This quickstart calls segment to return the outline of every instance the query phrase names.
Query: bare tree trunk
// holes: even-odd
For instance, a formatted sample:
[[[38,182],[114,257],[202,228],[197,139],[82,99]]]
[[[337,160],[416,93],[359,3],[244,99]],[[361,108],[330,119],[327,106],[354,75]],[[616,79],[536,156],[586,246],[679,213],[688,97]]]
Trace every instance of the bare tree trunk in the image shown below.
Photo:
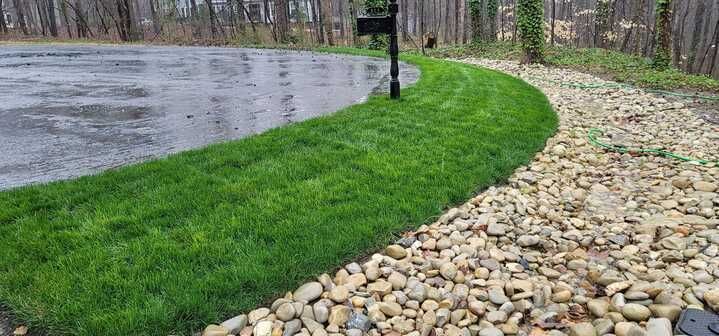
[[[217,23],[217,19],[214,7],[212,3],[212,0],[205,0],[205,4],[206,4],[209,16],[210,26],[211,32],[211,36],[213,39],[217,38],[218,32]]]
[[[251,25],[251,27],[253,31],[253,33],[256,33],[257,31],[255,26],[255,22],[253,21],[252,17],[247,9],[244,4],[243,0],[239,0],[239,4]]]
[[[513,9],[513,14],[514,12],[513,19],[513,27],[512,42],[513,44],[516,43],[518,29],[517,26],[517,16],[516,12],[517,10],[516,1],[518,0],[514,0],[512,1]]]
[[[25,29],[28,31],[28,35],[36,33],[31,29],[35,26],[34,19],[32,13],[32,6],[30,6],[30,1],[25,1],[19,0],[16,9],[19,8],[19,10],[23,12],[23,24],[25,25]]]
[[[76,30],[78,38],[86,38],[88,34],[87,33],[89,29],[87,22],[86,22],[84,13],[83,13],[81,0],[76,0],[74,5],[68,0],[64,0],[63,3],[68,6],[73,10],[74,16],[73,20],[75,23]],[[98,12],[98,16],[102,19],[102,15]],[[107,34],[107,30],[105,33]]]
[[[333,46],[335,44],[333,31],[334,29],[334,25],[332,13],[332,0],[320,0],[322,5],[321,14],[325,32],[326,34],[326,40],[328,45]]]
[[[346,18],[344,13],[345,9],[344,6],[344,2],[343,0],[339,0],[338,7],[339,30],[340,34],[340,40],[346,41],[346,21],[345,23]]]
[[[550,43],[553,47],[555,44],[555,35],[556,7],[556,0],[552,0],[551,24],[550,33]]]
[[[420,14],[420,24],[419,22],[420,30],[421,49],[423,56],[425,53],[425,43],[424,38],[425,32],[424,1],[425,0],[419,0],[420,2],[420,6],[419,10]]]
[[[322,23],[321,8],[320,4],[319,4],[318,0],[312,0],[312,5],[313,25],[315,30],[316,38],[317,42],[320,44],[324,43],[324,28]]]
[[[414,5],[413,7],[414,13],[413,28],[412,30],[415,35],[418,30],[418,24],[419,10],[419,6],[418,1],[420,0],[414,0]]]
[[[275,26],[277,37],[277,41],[281,43],[287,43],[289,40],[289,21],[288,4],[287,0],[275,0]]]
[[[357,20],[357,8],[354,0],[349,0],[348,3],[349,7],[351,24],[352,36],[352,44],[355,46],[359,45],[359,39],[356,22]],[[406,39],[406,29],[403,28],[407,27],[403,25],[402,34]],[[403,7],[403,11],[407,10]],[[402,19],[406,20],[406,16]]]
[[[489,41],[496,41],[497,39],[497,8],[496,4],[499,0],[490,0],[492,1],[494,5],[492,6],[488,6],[487,12],[489,21]]]
[[[48,22],[47,22],[49,29],[50,33],[53,37],[57,37],[58,36],[57,25],[57,20],[55,10],[55,0],[47,0],[47,16]]]
[[[704,16],[703,14],[706,10],[705,6],[704,1],[698,1],[697,7],[695,12],[696,22],[694,23],[694,27],[690,49],[691,55],[688,59],[687,69],[691,72],[700,72],[700,69],[695,69],[699,55],[698,50],[700,42],[703,36],[702,32],[702,28],[704,24]]]
[[[270,17],[270,9],[269,0],[265,0],[263,1],[264,9],[264,17],[265,23],[266,23],[270,25],[273,39],[276,43],[278,40],[278,38],[276,30],[273,22],[271,18]]]
[[[244,0],[237,0],[237,12],[236,14],[238,18],[240,32],[245,32],[247,19],[251,19],[250,17],[246,18],[245,15],[246,9],[244,5]],[[252,24],[253,28],[254,31],[254,24]]]
[[[132,15],[131,16],[132,20],[131,29],[133,40],[142,40],[144,37],[144,29],[140,22],[140,19],[142,16],[138,2],[140,0],[129,0],[129,3],[131,10]]]
[[[136,33],[134,28],[133,15],[133,8],[131,4],[131,0],[117,0],[117,8],[119,20],[118,30],[121,40],[126,41],[131,41],[137,39]]]
[[[41,3],[42,0],[36,0],[35,2],[35,6],[38,14],[38,18],[40,22],[40,29],[43,36],[47,36],[47,19],[45,11],[46,8],[44,4]]]
[[[3,4],[3,0],[0,0],[0,33],[5,34],[8,32],[7,25],[5,20],[5,16]]]
[[[409,40],[408,32],[409,28],[409,0],[402,0],[402,5],[400,9],[402,18],[402,30],[401,28],[402,40],[405,41],[405,42]]]
[[[67,8],[67,4],[65,0],[60,0],[60,10],[64,23],[66,30],[67,35],[68,33],[68,38],[72,39],[73,38],[71,26],[70,28],[70,21],[68,17]]]
[[[621,51],[628,53],[630,52],[629,47],[629,43],[634,32],[635,28],[638,23],[639,19],[639,14],[641,10],[641,8],[636,8],[635,13],[631,21],[631,26],[627,32],[626,33],[624,40],[621,47]],[[642,3],[644,2],[640,0]]]
[[[454,19],[455,21],[454,42],[455,44],[459,44],[460,38],[459,40],[460,32],[460,13],[462,9],[461,8],[460,2],[464,1],[462,0],[456,0],[455,3],[455,15]]]
[[[719,42],[719,23],[718,21],[714,29],[713,35],[710,41],[713,41],[713,47],[707,47],[701,62],[700,65],[700,70],[704,68],[704,64],[707,64],[707,70],[705,73],[709,74],[713,74],[716,64],[717,53]],[[710,57],[709,56],[710,54],[714,54]]]
[[[681,53],[684,46],[684,36],[687,19],[689,12],[688,7],[684,10],[684,14],[682,17],[681,23],[679,27],[679,31],[677,35],[675,33],[673,45],[674,43],[673,51],[674,49],[673,59],[675,64],[681,63],[682,67],[685,65],[681,59]],[[682,2],[674,2],[675,6],[675,13],[678,12],[678,8],[682,5]]]
[[[86,12],[82,10],[82,5],[81,0],[76,0],[76,13],[80,16],[77,21],[78,22],[82,23],[83,33],[81,37],[85,38],[93,35],[87,20],[90,10],[86,11]],[[103,14],[98,7],[98,2],[96,0],[93,7],[101,25],[102,31],[105,36],[110,36],[110,28],[107,23]],[[99,1],[103,8],[103,10],[117,26],[118,22],[113,14],[110,9],[105,6],[104,2]],[[80,30],[81,26],[77,24],[78,34],[80,34]]]
[[[196,0],[190,0],[190,24],[193,38],[201,38],[202,34],[201,28],[199,24],[199,13],[197,4]]]
[[[156,0],[148,0],[148,4],[150,9],[153,22],[153,32],[157,35],[159,35],[161,31],[162,27],[161,28],[160,16],[158,12],[159,8],[158,9],[159,4],[156,4]]]

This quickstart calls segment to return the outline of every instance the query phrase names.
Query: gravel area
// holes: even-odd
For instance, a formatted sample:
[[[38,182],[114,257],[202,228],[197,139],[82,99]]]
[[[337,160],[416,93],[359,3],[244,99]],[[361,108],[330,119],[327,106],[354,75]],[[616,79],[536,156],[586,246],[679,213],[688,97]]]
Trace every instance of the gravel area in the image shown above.
[[[616,145],[658,147],[683,155],[712,160],[719,159],[719,129],[679,101],[669,101],[638,90],[629,91],[614,89],[585,90],[560,87],[559,82],[605,83],[601,79],[576,72],[540,66],[521,66],[512,62],[469,59],[463,61],[503,71],[522,78],[545,91],[561,118],[559,131],[528,166],[517,169],[506,185],[493,187],[442,215],[436,222],[407,233],[393,245],[363,261],[348,264],[333,275],[324,274],[274,302],[270,307],[259,308],[204,330],[203,335],[289,336],[294,335],[446,335],[450,336],[543,335],[561,336],[632,335],[669,336],[682,309],[691,308],[719,311],[719,169],[715,164],[703,165],[660,157],[610,153],[589,144],[586,136],[590,127],[604,129],[602,140]]]

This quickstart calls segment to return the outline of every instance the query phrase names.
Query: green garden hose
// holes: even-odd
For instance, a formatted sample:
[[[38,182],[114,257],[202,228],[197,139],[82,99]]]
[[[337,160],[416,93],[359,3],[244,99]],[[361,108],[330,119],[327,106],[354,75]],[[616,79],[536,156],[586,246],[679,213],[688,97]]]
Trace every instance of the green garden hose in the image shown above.
[[[560,86],[581,89],[639,89],[636,87],[628,84],[616,83],[587,83],[565,82],[561,82],[543,78],[535,77],[530,77],[530,79],[539,80],[555,84]],[[692,94],[688,94],[656,89],[646,89],[642,88],[641,90],[647,92],[660,94],[682,98],[708,100],[715,101],[719,101],[719,96],[707,96]]]
[[[640,154],[652,154],[666,157],[688,162],[695,162],[703,165],[712,163],[719,164],[719,160],[706,160],[682,156],[662,149],[656,149],[634,148],[623,146],[619,146],[602,142],[596,138],[604,133],[601,129],[593,128],[588,131],[588,139],[590,143],[598,147],[600,147],[610,151],[621,153]]]
[[[641,154],[651,154],[676,159],[681,161],[698,163],[704,165],[712,163],[719,165],[719,160],[707,160],[683,156],[678,154],[661,149],[632,148],[624,146],[619,146],[602,142],[596,138],[604,133],[601,129],[593,128],[588,131],[588,141],[595,146],[603,148],[607,150],[620,153]],[[565,87],[569,87],[581,89],[600,89],[604,88],[625,89],[636,89],[632,85],[617,83],[586,83],[560,82],[548,79],[530,76],[531,79],[548,82]],[[709,96],[693,95],[654,89],[643,89],[643,91],[685,98],[709,100],[714,100],[719,101],[719,96]]]

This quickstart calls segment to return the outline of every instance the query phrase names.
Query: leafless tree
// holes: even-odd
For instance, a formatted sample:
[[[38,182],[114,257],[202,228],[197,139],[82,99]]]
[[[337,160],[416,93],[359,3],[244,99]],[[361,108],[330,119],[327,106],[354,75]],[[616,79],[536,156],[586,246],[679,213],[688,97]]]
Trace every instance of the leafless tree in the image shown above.
[[[321,13],[322,21],[324,28],[326,39],[326,43],[331,46],[335,45],[334,34],[334,21],[332,13],[333,13],[332,0],[320,0],[321,6]]]
[[[4,11],[3,0],[0,0],[0,33],[6,34],[8,32],[7,25],[5,19],[5,13]]]
[[[156,0],[148,0],[149,9],[150,9],[153,22],[153,30],[156,35],[161,33],[161,20],[158,11],[157,5],[158,5]]]
[[[281,43],[287,43],[289,40],[289,12],[288,5],[289,5],[287,0],[275,0],[275,11],[276,15],[275,20],[275,28],[277,37],[277,41]]]
[[[18,23],[24,35],[29,35],[25,18],[25,11],[23,7],[23,3],[19,0],[13,0],[13,5],[15,9]]]
[[[358,8],[362,8],[364,0],[228,0],[224,2],[207,0],[1,0],[5,6],[1,9],[12,16],[13,25],[3,24],[0,16],[0,33],[9,30],[15,34],[36,35],[43,33],[61,38],[86,38],[120,40],[135,40],[147,37],[162,39],[202,43],[204,38],[218,40],[229,37],[251,43],[288,42],[363,45],[367,39],[356,37],[354,24]],[[655,16],[656,0],[544,0],[547,41],[559,47],[595,47],[611,49],[648,57],[653,57],[661,31],[655,29],[657,21]],[[498,0],[497,18],[493,19],[487,11],[488,0],[482,1],[485,17],[472,21],[468,0],[400,0],[399,29],[406,48],[422,47],[425,33],[432,32],[441,45],[465,43],[481,29],[485,40],[498,36],[503,41],[516,42],[517,35],[516,0]],[[719,78],[717,38],[719,34],[719,2],[715,0],[683,0],[672,2],[671,47],[671,60],[674,65],[693,73],[704,73]],[[297,15],[289,11],[288,4],[299,11]],[[252,28],[251,32],[244,31],[249,24]]]
[[[53,37],[57,37],[58,35],[57,25],[57,21],[55,9],[55,0],[45,0],[46,2],[47,17],[48,19],[47,21],[48,29]]]

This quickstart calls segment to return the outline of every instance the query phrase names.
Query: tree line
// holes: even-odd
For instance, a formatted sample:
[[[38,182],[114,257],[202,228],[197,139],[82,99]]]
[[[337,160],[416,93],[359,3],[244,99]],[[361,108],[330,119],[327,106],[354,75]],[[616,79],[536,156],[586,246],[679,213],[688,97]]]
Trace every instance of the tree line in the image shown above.
[[[719,78],[719,3],[715,0],[398,0],[401,9],[398,18],[401,38],[405,47],[422,48],[430,39],[441,46],[502,41],[521,43],[528,51],[527,61],[541,60],[541,51],[545,44],[567,47],[592,47],[610,49],[652,58],[657,66],[672,64],[691,73],[703,73]],[[368,42],[357,37],[354,23],[358,15],[364,15],[368,7],[376,7],[386,0],[0,0],[0,33],[9,38],[28,36],[99,39],[130,41],[142,40],[202,44],[231,42],[244,44],[359,45]]]

